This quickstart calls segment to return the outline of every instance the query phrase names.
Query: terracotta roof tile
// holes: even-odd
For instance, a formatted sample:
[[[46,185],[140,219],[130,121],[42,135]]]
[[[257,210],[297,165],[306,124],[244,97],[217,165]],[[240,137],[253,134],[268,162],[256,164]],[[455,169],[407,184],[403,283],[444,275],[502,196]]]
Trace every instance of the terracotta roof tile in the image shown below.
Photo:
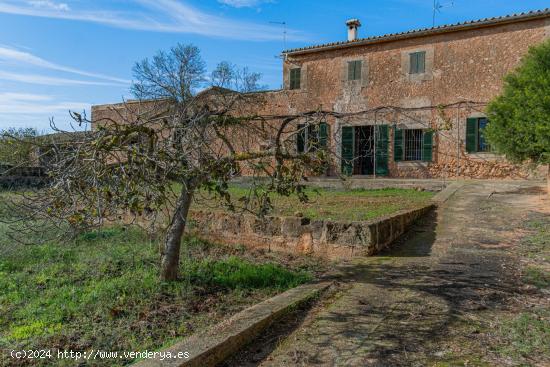
[[[486,18],[477,20],[468,21],[428,28],[416,29],[398,33],[393,33],[354,40],[355,41],[347,41],[335,42],[305,47],[286,50],[281,53],[285,54],[295,54],[321,51],[327,49],[342,48],[381,42],[406,38],[417,37],[435,34],[462,30],[472,27],[496,25],[506,23],[520,21],[536,18],[550,17],[550,8],[545,9],[520,13],[497,17]]]

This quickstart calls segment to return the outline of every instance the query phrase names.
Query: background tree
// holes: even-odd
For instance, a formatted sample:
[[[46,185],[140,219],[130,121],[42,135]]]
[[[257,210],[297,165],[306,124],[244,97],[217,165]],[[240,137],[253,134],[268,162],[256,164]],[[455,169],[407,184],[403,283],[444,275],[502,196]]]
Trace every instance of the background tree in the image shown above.
[[[4,164],[16,166],[17,165],[28,164],[31,157],[33,147],[33,143],[38,134],[37,130],[32,128],[22,128],[18,129],[14,128],[8,128],[10,129],[0,130],[0,164]]]
[[[26,219],[26,223],[51,220],[60,228],[67,228],[76,233],[109,223],[121,221],[158,228],[155,224],[161,222],[166,229],[160,262],[160,277],[166,281],[178,278],[181,242],[193,198],[208,194],[216,197],[231,209],[239,208],[265,215],[271,207],[270,192],[285,195],[297,194],[302,200],[306,199],[302,180],[307,174],[323,168],[328,155],[322,148],[303,153],[296,152],[296,136],[298,130],[320,122],[321,115],[314,113],[298,116],[258,116],[255,109],[265,97],[260,94],[245,94],[227,88],[234,88],[243,91],[258,90],[259,75],[244,69],[239,70],[229,63],[221,63],[212,74],[209,85],[215,87],[198,92],[206,86],[205,64],[196,46],[179,44],[168,52],[160,52],[154,57],[135,64],[132,90],[138,100],[117,105],[98,115],[91,132],[81,135],[71,145],[71,150],[50,150],[47,171],[51,181],[45,188],[24,200],[25,213],[32,213],[33,221]],[[252,177],[249,193],[242,197],[232,198],[228,183],[243,172]],[[79,124],[89,123],[84,115],[72,114]]]
[[[498,152],[503,154],[510,160],[516,162],[523,162],[528,161],[539,164],[550,164],[550,40],[531,48],[519,67],[505,78],[505,84],[502,94],[494,99],[488,106],[488,114],[490,121],[486,129],[486,135],[492,147]],[[550,194],[550,180],[548,184]]]
[[[217,65],[216,69],[211,74],[211,79],[212,85],[223,88],[226,88],[240,92],[247,93],[260,91],[268,89],[267,86],[259,84],[261,77],[261,73],[254,72],[250,72],[247,67],[239,68],[237,66],[226,61],[223,61]]]

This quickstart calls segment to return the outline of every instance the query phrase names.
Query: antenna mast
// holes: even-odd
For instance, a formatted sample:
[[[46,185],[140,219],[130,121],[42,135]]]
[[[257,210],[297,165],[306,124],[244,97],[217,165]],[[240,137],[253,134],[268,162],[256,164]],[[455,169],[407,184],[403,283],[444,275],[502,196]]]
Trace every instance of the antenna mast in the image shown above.
[[[435,27],[436,19],[436,13],[441,12],[441,8],[442,9],[446,7],[449,7],[454,5],[454,1],[451,1],[447,3],[441,4],[439,0],[434,0],[433,3],[433,10],[432,27]]]
[[[278,22],[280,21],[271,21],[268,23],[272,24],[276,24],[284,26],[283,27],[283,36],[284,50],[288,49],[287,48],[287,25],[286,21]]]

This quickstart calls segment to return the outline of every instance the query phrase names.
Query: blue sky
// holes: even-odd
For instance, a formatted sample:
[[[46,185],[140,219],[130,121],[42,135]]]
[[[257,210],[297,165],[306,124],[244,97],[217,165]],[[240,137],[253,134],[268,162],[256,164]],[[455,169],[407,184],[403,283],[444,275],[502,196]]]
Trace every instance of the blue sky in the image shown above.
[[[291,48],[346,39],[345,20],[358,17],[364,25],[360,30],[360,37],[390,33],[431,26],[433,0],[228,0],[0,0],[0,129],[10,127],[34,127],[44,131],[49,130],[49,118],[53,116],[58,127],[68,128],[70,119],[67,111],[89,111],[90,105],[119,102],[124,98],[130,98],[128,88],[132,78],[131,70],[134,62],[153,55],[158,49],[167,49],[177,43],[192,43],[200,47],[203,57],[211,70],[219,61],[227,60],[263,74],[263,83],[278,89],[281,84],[281,61],[276,57],[284,47],[282,26],[271,22],[287,22],[287,47]],[[437,25],[550,7],[549,0],[457,0],[453,1],[439,0],[447,5],[437,14]]]

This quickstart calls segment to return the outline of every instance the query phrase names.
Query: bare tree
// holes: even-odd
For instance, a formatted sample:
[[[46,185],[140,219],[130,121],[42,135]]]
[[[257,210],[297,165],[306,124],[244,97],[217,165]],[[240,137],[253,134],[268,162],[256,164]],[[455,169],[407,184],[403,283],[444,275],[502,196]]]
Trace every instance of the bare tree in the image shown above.
[[[267,86],[258,84],[262,77],[261,73],[254,72],[250,72],[247,67],[239,68],[235,65],[226,61],[223,61],[218,64],[216,68],[211,74],[210,80],[212,84],[219,87],[226,88],[245,93],[262,91],[267,89]]]
[[[198,92],[206,80],[204,63],[197,48],[189,45],[178,45],[167,52],[159,52],[153,59],[140,62],[134,67],[135,84],[131,88],[138,100],[126,102],[97,113],[92,130],[65,145],[52,144],[49,149],[48,172],[51,182],[39,192],[23,201],[27,213],[32,213],[36,220],[53,220],[61,228],[65,222],[73,233],[98,227],[104,224],[123,221],[150,226],[164,222],[166,231],[160,262],[160,277],[165,280],[177,279],[180,260],[180,247],[193,197],[198,193],[210,193],[232,208],[240,207],[265,215],[270,207],[270,192],[285,195],[297,194],[302,200],[306,199],[302,179],[310,173],[319,172],[325,168],[328,155],[324,149],[313,149],[303,152],[296,152],[296,135],[307,126],[320,123],[321,115],[314,112],[298,116],[257,116],[257,107],[265,97],[260,94],[244,94],[227,88],[231,87],[246,91],[257,88],[258,75],[237,69],[227,63],[220,64],[211,77],[211,88]],[[229,181],[242,174],[252,176],[250,194],[239,198],[230,196]],[[90,123],[84,115],[72,114],[79,124]]]

